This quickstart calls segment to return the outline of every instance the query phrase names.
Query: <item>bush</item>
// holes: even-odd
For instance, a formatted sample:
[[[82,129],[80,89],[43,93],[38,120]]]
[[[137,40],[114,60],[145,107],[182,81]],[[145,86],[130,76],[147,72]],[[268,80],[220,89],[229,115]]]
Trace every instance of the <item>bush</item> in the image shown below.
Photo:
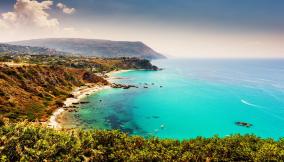
[[[4,126],[5,124],[3,117],[0,116],[0,127]]]
[[[111,131],[97,130],[62,130],[60,131],[48,128],[42,125],[35,123],[22,122],[17,124],[6,124],[0,128],[0,159],[10,161],[17,161],[21,160],[26,161],[284,161],[284,138],[277,141],[270,139],[262,139],[253,135],[234,135],[223,138],[216,137],[208,138],[199,137],[194,139],[182,141],[153,138],[147,139],[136,136],[130,136],[115,130]]]

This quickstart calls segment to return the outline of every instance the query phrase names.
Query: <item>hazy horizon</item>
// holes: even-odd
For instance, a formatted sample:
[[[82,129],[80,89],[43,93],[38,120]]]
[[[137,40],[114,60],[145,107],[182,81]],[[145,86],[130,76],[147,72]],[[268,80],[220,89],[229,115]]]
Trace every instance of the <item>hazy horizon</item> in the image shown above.
[[[141,41],[160,53],[174,57],[185,58],[284,58],[284,24],[283,20],[284,12],[284,2],[280,0],[275,0],[273,4],[268,0],[241,0],[237,1],[231,0],[223,0],[217,1],[203,0],[199,1],[189,0],[169,0],[161,1],[141,0],[133,1],[129,0],[121,1],[109,0],[105,1],[93,0],[80,1],[76,0],[53,0],[49,1],[43,0],[4,0],[0,2],[0,42],[7,42],[31,39],[50,38],[76,38],[99,39],[122,41]]]

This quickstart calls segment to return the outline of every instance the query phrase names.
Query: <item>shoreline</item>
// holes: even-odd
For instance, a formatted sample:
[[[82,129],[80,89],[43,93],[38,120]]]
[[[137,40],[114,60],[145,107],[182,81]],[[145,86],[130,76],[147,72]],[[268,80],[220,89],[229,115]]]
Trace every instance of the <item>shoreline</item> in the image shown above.
[[[135,71],[130,69],[128,70],[122,70],[112,71],[106,74],[108,77],[109,78],[106,78],[107,81],[111,83],[113,83],[111,82],[115,79],[121,79],[118,77],[114,77],[113,75],[126,72]]]
[[[116,74],[123,73],[132,71],[136,71],[134,69],[130,69],[128,70],[122,70],[112,71],[106,74],[108,78],[106,78],[107,81],[111,83],[113,83],[114,80],[121,79],[125,79],[122,77],[118,77],[112,76]]]
[[[64,102],[64,106],[59,108],[54,111],[47,122],[47,126],[51,128],[57,129],[61,129],[62,127],[62,122],[57,119],[65,112],[68,112],[64,109],[73,105],[73,103],[77,103],[79,102],[86,97],[91,94],[96,93],[102,90],[109,88],[112,88],[108,85],[102,85],[89,83],[83,86],[75,88],[70,94],[74,96],[75,97],[72,97],[66,98]],[[112,71],[106,74],[109,77],[104,79],[111,83],[112,79],[115,79],[112,75],[124,72],[133,71],[131,70],[120,70],[116,71]]]
[[[112,75],[125,72],[133,71],[135,70],[130,69],[128,70],[120,70],[112,71],[108,73],[107,72],[107,76],[112,77]]]
[[[57,120],[59,119],[58,118],[63,112],[67,111],[65,109],[71,106],[75,103],[77,103],[89,95],[100,91],[104,89],[110,88],[110,86],[108,85],[104,86],[106,85],[90,84],[86,84],[86,85],[79,87],[78,87],[70,93],[75,97],[71,97],[67,98],[66,99],[64,102],[64,106],[59,108],[53,112],[53,113],[50,117],[48,123],[48,127],[58,129],[62,128],[61,122]]]

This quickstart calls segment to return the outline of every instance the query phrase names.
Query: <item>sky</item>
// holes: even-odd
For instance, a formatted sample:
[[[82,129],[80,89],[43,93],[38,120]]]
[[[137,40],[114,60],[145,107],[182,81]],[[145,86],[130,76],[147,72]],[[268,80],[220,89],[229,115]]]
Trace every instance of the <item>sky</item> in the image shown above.
[[[170,57],[209,58],[251,58],[284,57],[284,0],[48,0],[0,0],[0,42],[5,42],[28,39],[58,37],[67,37],[99,39],[131,41],[141,41],[148,45],[155,50]]]

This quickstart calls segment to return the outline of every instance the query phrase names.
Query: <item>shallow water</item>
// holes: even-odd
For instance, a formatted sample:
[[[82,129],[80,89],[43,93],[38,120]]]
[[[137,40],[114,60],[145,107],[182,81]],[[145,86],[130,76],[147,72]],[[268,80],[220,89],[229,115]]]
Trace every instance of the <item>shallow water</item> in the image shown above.
[[[80,111],[76,114],[80,122],[86,127],[105,129],[117,129],[134,134],[145,136],[157,136],[163,138],[170,138],[181,139],[192,138],[198,136],[210,137],[214,135],[224,136],[239,133],[243,134],[252,133],[262,137],[271,137],[277,139],[284,135],[284,60],[251,60],[162,60],[152,62],[165,70],[160,71],[131,71],[114,75],[125,78],[114,81],[120,83],[133,84],[140,87],[126,90],[122,89],[108,89],[92,95],[87,98],[91,103],[81,106]],[[239,121],[246,122],[254,125],[250,128],[235,125]]]

